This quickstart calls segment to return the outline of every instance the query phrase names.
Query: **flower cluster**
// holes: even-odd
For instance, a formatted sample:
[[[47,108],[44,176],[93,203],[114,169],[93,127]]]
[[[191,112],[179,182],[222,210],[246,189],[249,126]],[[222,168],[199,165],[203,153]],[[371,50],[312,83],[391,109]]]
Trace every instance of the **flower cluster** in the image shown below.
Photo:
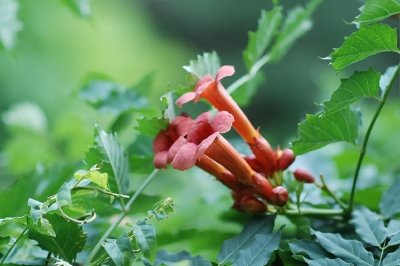
[[[245,114],[221,84],[222,78],[234,75],[234,68],[230,66],[222,66],[214,79],[210,74],[198,81],[193,92],[189,92],[181,96],[176,102],[179,107],[190,101],[196,102],[203,98],[219,111],[212,117],[210,113],[206,112],[193,119],[186,115],[177,116],[166,129],[160,132],[154,140],[154,164],[156,168],[165,168],[169,165],[176,169],[183,170],[196,166],[215,176],[219,181],[232,190],[235,208],[241,211],[254,212],[265,212],[269,203],[276,206],[284,206],[288,199],[288,192],[282,185],[282,171],[288,168],[295,159],[294,153],[289,149],[281,150],[279,148],[274,150],[269,143],[250,122]],[[253,153],[252,155],[243,156],[221,135],[227,132],[233,127],[249,146]]]

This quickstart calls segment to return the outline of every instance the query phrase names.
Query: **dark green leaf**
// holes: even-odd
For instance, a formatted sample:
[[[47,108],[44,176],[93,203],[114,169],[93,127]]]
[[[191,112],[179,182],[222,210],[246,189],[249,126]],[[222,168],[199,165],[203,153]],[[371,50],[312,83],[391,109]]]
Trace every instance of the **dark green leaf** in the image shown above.
[[[381,211],[385,218],[391,218],[395,215],[399,213],[400,213],[400,196],[399,198],[400,192],[400,182],[398,182],[390,187],[384,194],[380,203],[380,207]]]
[[[357,24],[355,25],[367,24],[380,21],[395,14],[400,13],[400,0],[367,0],[364,5],[360,8],[361,14],[357,16],[353,23]]]
[[[385,226],[383,221],[381,217],[380,217],[375,213],[364,207],[361,208],[353,212],[353,218],[351,221],[354,226],[357,233],[362,240],[367,243],[373,246],[380,247],[380,244],[386,239],[387,235]]]
[[[102,244],[107,253],[113,262],[116,266],[127,265],[131,265],[130,262],[134,260],[135,255],[132,248],[130,240],[127,236],[123,236],[116,239],[108,239]]]
[[[154,170],[153,159],[153,153],[152,144],[154,137],[150,137],[142,135],[138,135],[135,140],[133,144],[130,145],[128,149],[129,157],[129,161],[131,168],[134,173],[147,174]]]
[[[91,0],[63,0],[65,4],[71,8],[74,12],[83,17],[87,17],[91,15],[91,6],[90,4]]]
[[[305,8],[299,7],[292,9],[288,14],[274,44],[271,49],[270,55],[271,57],[271,61],[279,61],[288,51],[298,38],[299,38],[312,28],[312,24],[310,17],[311,15],[316,8],[321,2],[321,0],[311,0]]]
[[[0,45],[9,50],[14,48],[17,33],[22,29],[22,23],[18,20],[17,15],[19,8],[19,2],[16,0],[0,0]]]
[[[199,79],[209,74],[213,76],[215,76],[217,72],[221,65],[220,66],[220,61],[218,56],[216,52],[214,51],[211,53],[204,53],[203,55],[199,55],[197,56],[197,60],[191,60],[187,66],[184,66],[184,69]]]
[[[309,240],[297,240],[290,243],[289,242],[289,246],[292,252],[297,255],[304,254],[302,253],[307,254],[310,259],[315,260],[322,259],[328,257],[328,253],[327,253],[322,249],[320,245],[319,246],[316,242]]]
[[[342,141],[348,142],[354,144],[357,138],[359,121],[357,115],[352,111],[346,108],[332,114],[322,114],[312,115],[308,114],[305,121],[301,122],[298,129],[299,138],[293,142],[293,151],[297,154],[302,154],[322,147],[329,144]]]
[[[325,233],[313,231],[313,233],[319,241],[321,246],[328,252],[332,254],[337,258],[343,259],[346,262],[353,263],[360,266],[364,265],[369,266],[374,265],[374,261],[373,254],[365,249],[362,243],[358,241],[354,240],[350,240],[344,239],[341,235],[337,234]]]
[[[161,251],[157,252],[155,263],[154,262],[153,266],[170,265],[177,265],[204,266],[211,266],[212,264],[208,261],[200,256],[192,257],[188,252],[184,251],[176,253],[170,253],[164,250],[159,250]],[[146,263],[146,265],[150,265],[152,264]]]
[[[81,227],[75,223],[64,219],[64,218],[55,214],[47,215],[46,217],[54,229],[55,236],[50,236],[41,232],[34,226],[29,226],[29,238],[36,240],[41,248],[50,252],[56,255],[69,262],[72,262],[75,258],[77,253],[81,251],[85,244],[87,238]]]
[[[249,38],[247,46],[243,53],[243,58],[246,65],[249,71],[254,64],[264,53],[273,38],[277,32],[282,20],[282,7],[276,5],[272,10],[268,11],[263,10],[261,13],[261,16],[258,22],[258,28],[256,32],[249,32]]]
[[[395,251],[391,253],[388,253],[384,259],[382,263],[382,266],[396,266],[400,265],[400,248]]]
[[[310,260],[306,259],[306,263],[307,262],[309,266],[339,266],[337,265],[344,266],[353,266],[353,264],[349,263],[346,262],[341,259],[335,258],[337,259],[322,258],[324,259]]]
[[[249,266],[263,266],[267,264],[271,258],[272,253],[279,248],[280,241],[281,237],[281,230],[272,234],[258,234],[254,236],[254,240],[245,248],[240,251],[238,256],[235,260],[233,265],[242,266],[248,265]]]
[[[145,220],[141,220],[136,223],[138,224],[133,225],[133,234],[136,240],[139,247],[146,257],[150,256],[151,249],[152,249],[156,241],[156,235],[154,226],[152,224],[148,224]]]
[[[380,74],[374,70],[370,69],[371,70],[360,72],[355,72],[350,78],[341,80],[341,84],[339,88],[333,93],[330,100],[323,103],[327,113],[333,113],[347,107],[351,104],[363,97],[377,97],[379,89]]]
[[[108,173],[109,177],[110,190],[119,194],[126,194],[129,187],[129,178],[128,180],[129,167],[128,160],[121,145],[118,141],[115,135],[107,133],[97,126],[95,132],[95,141],[94,146],[92,146],[86,154],[85,162],[89,165],[99,165],[102,172]]]
[[[327,57],[332,60],[332,65],[335,70],[341,70],[354,63],[364,59],[372,55],[384,52],[399,52],[397,45],[397,38],[396,29],[390,27],[390,26],[382,24],[377,24],[369,26],[364,26],[352,34],[348,37],[346,37],[344,43]]]
[[[271,215],[267,216],[257,216],[253,217],[248,221],[243,229],[240,234],[231,239],[224,241],[223,245],[218,255],[218,262],[221,264],[232,262],[236,260],[240,253],[240,251],[248,247],[254,241],[255,235],[262,234],[267,234],[271,233],[274,225],[275,216]]]

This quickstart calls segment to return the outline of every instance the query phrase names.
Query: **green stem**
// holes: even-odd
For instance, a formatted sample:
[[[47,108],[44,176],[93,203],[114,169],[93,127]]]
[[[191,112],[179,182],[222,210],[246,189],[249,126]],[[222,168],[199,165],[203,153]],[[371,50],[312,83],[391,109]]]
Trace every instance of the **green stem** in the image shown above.
[[[324,217],[339,216],[343,215],[344,211],[341,209],[326,209],[308,208],[302,208],[298,210],[296,209],[287,209],[283,210],[283,214],[287,216],[307,216]]]
[[[352,212],[354,205],[354,200],[356,187],[361,167],[364,158],[366,154],[367,146],[369,139],[371,133],[377,119],[382,109],[386,102],[388,96],[395,82],[396,77],[399,73],[400,65],[398,65],[389,83],[385,89],[384,94],[381,101],[379,106],[374,115],[370,123],[368,128],[361,148],[359,157],[357,163],[350,195],[349,203],[346,212],[348,214]]]
[[[7,252],[2,258],[0,262],[0,265],[4,264],[4,263],[6,259],[14,248],[17,243],[27,231],[29,229],[25,228],[15,241],[8,250]]]
[[[102,236],[96,244],[95,246],[90,253],[87,260],[87,264],[89,265],[92,260],[93,260],[100,249],[103,243],[111,234],[118,226],[129,213],[130,208],[131,206],[156,175],[159,170],[155,169],[146,179],[126,204],[124,210],[124,212],[119,215],[119,216],[107,230]]]
[[[77,187],[72,188],[72,190],[87,190],[100,192],[100,193],[116,197],[129,198],[129,196],[122,194],[113,193],[113,192],[105,190],[100,188],[92,187],[81,187],[75,186]]]
[[[331,191],[328,186],[323,175],[320,175],[320,180],[321,178],[322,185],[321,189],[327,193],[343,210],[346,210],[347,208],[347,206]]]

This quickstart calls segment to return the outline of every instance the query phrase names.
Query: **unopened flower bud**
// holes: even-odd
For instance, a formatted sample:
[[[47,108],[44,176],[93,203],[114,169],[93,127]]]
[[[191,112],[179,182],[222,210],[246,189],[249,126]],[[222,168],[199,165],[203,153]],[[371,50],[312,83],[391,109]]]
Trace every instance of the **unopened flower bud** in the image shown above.
[[[315,179],[312,174],[307,171],[307,170],[299,168],[300,169],[296,169],[293,174],[296,180],[301,182],[310,183],[314,183]]]
[[[284,187],[280,186],[276,186],[278,187],[273,188],[272,193],[273,193],[273,197],[272,202],[273,203],[278,206],[283,206],[287,203],[288,199],[288,195],[289,196],[287,191]]]
[[[267,205],[259,199],[255,197],[249,195],[245,195],[240,198],[237,199],[232,207],[240,211],[245,212],[255,213],[266,212],[267,210]]]
[[[278,169],[282,171],[283,170],[285,170],[294,162],[295,158],[294,152],[290,149],[287,149],[283,150],[281,155],[278,161]]]

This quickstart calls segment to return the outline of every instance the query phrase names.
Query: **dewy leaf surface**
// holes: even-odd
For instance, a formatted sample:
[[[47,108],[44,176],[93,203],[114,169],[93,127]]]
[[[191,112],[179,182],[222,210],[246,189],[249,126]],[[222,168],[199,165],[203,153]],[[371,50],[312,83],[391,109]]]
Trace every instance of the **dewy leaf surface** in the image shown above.
[[[354,63],[362,60],[372,55],[384,52],[399,52],[397,45],[397,38],[396,29],[384,24],[376,24],[369,26],[363,26],[357,31],[348,36],[340,47],[334,50],[328,58],[332,60],[331,64],[335,70],[341,70]]]
[[[214,51],[211,53],[204,53],[203,55],[199,55],[197,56],[197,60],[191,60],[187,66],[184,66],[184,69],[188,72],[192,74],[199,79],[209,74],[213,76],[215,76],[217,72],[221,65],[220,66],[220,61],[218,56],[216,52]]]
[[[110,187],[111,191],[116,192],[119,194],[126,194],[129,187],[129,181],[128,177],[129,167],[128,160],[121,145],[118,141],[115,135],[107,133],[97,126],[95,132],[95,141],[94,146],[91,147],[87,153],[85,160],[87,164],[91,166],[96,164],[101,167],[101,172],[107,172],[109,175],[109,179]]]
[[[254,241],[255,235],[262,234],[269,234],[272,232],[274,224],[275,216],[270,215],[268,216],[257,216],[253,217],[247,222],[242,231],[238,235],[231,239],[224,241],[223,245],[218,255],[218,259],[219,265],[223,265],[230,262],[234,262],[239,255],[240,251],[248,247]]]
[[[400,182],[398,182],[390,187],[384,194],[380,203],[380,206],[381,212],[385,218],[391,218],[395,215],[399,213],[400,213],[400,199],[399,194],[400,196]]]
[[[364,5],[360,9],[361,13],[354,21],[355,25],[367,24],[380,21],[395,14],[400,13],[400,0],[367,0]]]
[[[386,239],[387,235],[383,220],[375,213],[371,211],[365,207],[361,207],[360,209],[353,212],[353,218],[351,221],[354,226],[357,233],[362,240],[367,243],[373,246],[379,247],[382,242]]]
[[[313,231],[313,233],[319,241],[321,246],[328,252],[332,254],[336,257],[341,259],[348,263],[352,263],[359,266],[370,266],[374,265],[374,261],[373,254],[365,249],[362,243],[358,241],[354,240],[350,240],[344,239],[341,235],[337,234],[325,233]]]
[[[275,35],[281,23],[283,17],[282,14],[282,7],[276,5],[272,10],[268,11],[263,10],[261,13],[261,16],[258,22],[258,28],[256,32],[249,32],[249,40],[246,48],[243,53],[243,58],[246,65],[249,70],[254,64],[264,53],[270,43],[272,39]]]
[[[14,48],[17,34],[22,28],[22,23],[18,20],[17,15],[19,7],[19,2],[16,0],[0,0],[0,45],[9,50]]]
[[[351,104],[363,97],[377,97],[378,95],[380,78],[380,74],[374,70],[370,69],[371,70],[360,72],[355,72],[350,78],[346,79],[342,79],[339,87],[332,95],[330,100],[323,103],[327,113],[333,113],[347,107]]]
[[[301,122],[298,129],[299,138],[293,142],[293,151],[297,154],[302,154],[322,147],[329,144],[342,141],[348,142],[354,144],[358,133],[358,117],[354,112],[346,108],[332,114],[307,115],[305,121]]]

